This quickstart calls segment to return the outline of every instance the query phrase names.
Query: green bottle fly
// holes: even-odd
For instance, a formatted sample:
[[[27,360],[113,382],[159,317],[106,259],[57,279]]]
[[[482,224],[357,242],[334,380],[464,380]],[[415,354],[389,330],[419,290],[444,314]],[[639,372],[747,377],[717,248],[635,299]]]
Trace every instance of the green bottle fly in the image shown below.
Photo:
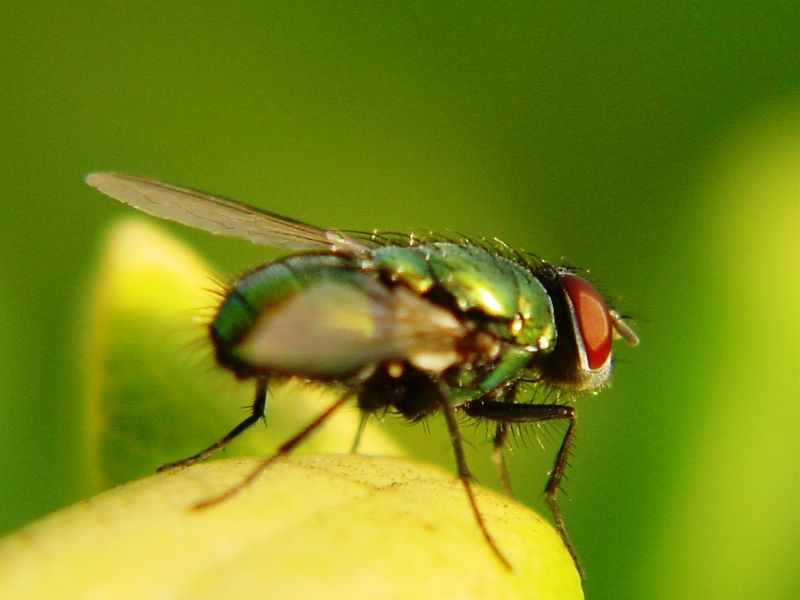
[[[619,338],[634,346],[638,338],[592,284],[571,270],[510,250],[499,243],[485,244],[472,241],[424,240],[412,235],[347,235],[335,230],[324,230],[230,200],[144,177],[115,173],[92,173],[85,180],[101,192],[152,215],[215,233],[302,252],[253,269],[238,279],[229,288],[209,327],[217,361],[241,378],[256,380],[256,393],[251,414],[217,442],[195,455],[161,468],[189,465],[215,453],[263,416],[269,382],[278,378],[297,377],[333,384],[345,390],[341,398],[270,457],[242,483],[204,504],[213,504],[227,498],[251,482],[278,457],[286,454],[349,398],[355,398],[364,415],[388,409],[413,422],[442,411],[451,434],[458,471],[482,535],[503,564],[510,566],[488,531],[477,506],[457,424],[457,413],[495,422],[494,453],[505,489],[511,493],[502,452],[511,425],[561,419],[568,425],[544,491],[558,530],[582,574],[577,555],[568,537],[557,499],[575,429],[575,410],[571,403],[536,404],[524,384],[574,392],[595,391],[608,381],[612,364],[612,339]]]

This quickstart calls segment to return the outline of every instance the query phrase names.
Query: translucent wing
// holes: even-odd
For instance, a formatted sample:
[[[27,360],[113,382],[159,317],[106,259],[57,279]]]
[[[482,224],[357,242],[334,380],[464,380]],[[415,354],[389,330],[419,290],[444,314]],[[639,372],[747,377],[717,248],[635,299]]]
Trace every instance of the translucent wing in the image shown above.
[[[367,246],[335,230],[323,230],[289,218],[283,217],[231,200],[211,195],[203,192],[140,176],[109,172],[87,174],[85,180],[88,185],[113,198],[151,215],[217,234],[243,238],[259,244],[299,250],[326,250],[337,249],[359,254],[367,252]]]

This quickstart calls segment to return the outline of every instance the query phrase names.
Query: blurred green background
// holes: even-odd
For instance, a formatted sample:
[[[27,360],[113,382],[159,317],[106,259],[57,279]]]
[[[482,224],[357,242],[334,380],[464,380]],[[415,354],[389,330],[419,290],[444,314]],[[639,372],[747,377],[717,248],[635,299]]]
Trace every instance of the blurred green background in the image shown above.
[[[87,495],[89,489],[81,440],[83,427],[81,356],[86,295],[102,235],[114,218],[131,212],[85,187],[81,177],[90,170],[119,170],[162,178],[248,201],[319,225],[354,229],[447,230],[494,236],[547,258],[584,266],[625,312],[636,316],[641,347],[619,350],[613,388],[581,401],[578,437],[564,497],[565,516],[590,578],[584,585],[589,598],[800,598],[800,470],[798,463],[800,370],[800,9],[795,1],[713,3],[303,3],[25,3],[6,8],[0,27],[0,195],[0,369],[0,534]],[[224,273],[234,274],[277,253],[176,227],[171,228]],[[555,443],[543,452],[533,440],[511,458],[512,476],[522,500],[541,509],[540,492]],[[450,466],[451,451],[435,422],[430,435],[418,428],[391,427],[416,456]],[[495,486],[480,428],[473,441],[481,481]]]

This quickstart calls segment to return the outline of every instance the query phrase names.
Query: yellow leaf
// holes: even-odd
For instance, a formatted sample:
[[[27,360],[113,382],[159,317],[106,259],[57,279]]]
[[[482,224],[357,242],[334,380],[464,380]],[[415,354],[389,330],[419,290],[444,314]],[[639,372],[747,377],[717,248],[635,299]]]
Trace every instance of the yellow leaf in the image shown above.
[[[305,455],[278,460],[253,483],[220,504],[196,511],[192,506],[235,485],[258,464],[258,459],[229,459],[158,475],[119,487],[52,515],[0,541],[0,586],[5,600],[91,598],[137,599],[358,598],[536,598],[541,600],[583,598],[580,582],[571,558],[554,529],[535,513],[502,495],[477,488],[477,500],[492,536],[514,569],[504,567],[482,538],[460,482],[452,474],[405,460],[348,455]]]

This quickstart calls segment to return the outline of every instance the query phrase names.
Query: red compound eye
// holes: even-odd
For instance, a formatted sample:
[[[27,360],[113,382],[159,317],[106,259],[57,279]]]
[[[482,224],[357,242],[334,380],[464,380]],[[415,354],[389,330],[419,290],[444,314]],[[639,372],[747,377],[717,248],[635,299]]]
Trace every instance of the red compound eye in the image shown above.
[[[595,370],[604,366],[610,357],[613,333],[609,310],[602,295],[592,284],[580,277],[570,274],[565,274],[562,279],[564,289],[569,297],[577,326],[576,336],[579,336],[585,350],[589,370]]]

